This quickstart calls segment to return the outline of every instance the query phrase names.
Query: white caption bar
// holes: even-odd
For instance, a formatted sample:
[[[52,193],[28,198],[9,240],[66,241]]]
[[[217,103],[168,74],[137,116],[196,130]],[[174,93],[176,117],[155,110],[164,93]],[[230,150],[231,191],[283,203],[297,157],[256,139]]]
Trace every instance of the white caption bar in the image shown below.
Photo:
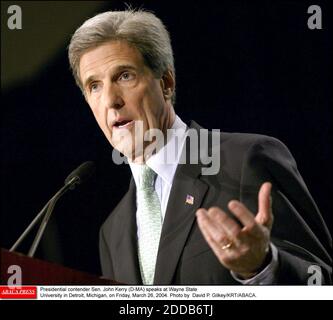
[[[136,300],[234,300],[332,300],[333,294],[333,286],[37,286],[37,298],[41,300],[123,300],[127,299]]]

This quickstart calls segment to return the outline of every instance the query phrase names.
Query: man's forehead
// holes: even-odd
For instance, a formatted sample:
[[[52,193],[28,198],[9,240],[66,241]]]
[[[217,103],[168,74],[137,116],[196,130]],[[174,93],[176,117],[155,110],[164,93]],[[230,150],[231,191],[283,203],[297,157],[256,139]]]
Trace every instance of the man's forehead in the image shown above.
[[[101,71],[105,68],[117,69],[118,67],[126,65],[134,68],[138,68],[142,67],[143,61],[141,54],[135,47],[131,46],[126,42],[122,41],[112,41],[91,49],[85,52],[81,57],[79,66],[80,68],[80,74],[82,79],[85,78],[95,71]]]

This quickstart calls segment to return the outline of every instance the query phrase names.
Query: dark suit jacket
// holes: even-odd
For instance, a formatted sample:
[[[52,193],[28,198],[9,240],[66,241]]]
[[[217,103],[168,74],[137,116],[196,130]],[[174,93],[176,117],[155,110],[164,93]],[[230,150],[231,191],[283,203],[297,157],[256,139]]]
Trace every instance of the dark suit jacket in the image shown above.
[[[279,250],[279,267],[277,277],[277,284],[306,284],[309,277],[309,265],[319,265],[322,271],[322,284],[331,284],[331,259],[328,253],[331,247],[331,238],[317,207],[297,169],[295,161],[287,148],[279,141],[273,138],[260,135],[236,133],[221,133],[220,146],[220,170],[218,174],[209,176],[200,174],[203,164],[179,164],[176,171],[163,224],[156,265],[154,284],[160,285],[169,284],[207,285],[214,284],[226,285],[239,283],[232,278],[230,271],[222,266],[204,239],[196,222],[195,211],[201,207],[208,208],[212,206],[218,206],[230,214],[226,206],[230,200],[237,199],[244,203],[253,213],[257,212],[259,188],[263,182],[270,181],[273,185],[272,191],[274,222],[271,236],[271,240]],[[142,284],[140,274],[137,253],[136,204],[136,188],[132,177],[129,190],[102,226],[100,233],[100,255],[103,275],[126,284]],[[194,205],[187,204],[185,200],[187,195],[194,196]],[[202,129],[193,121],[190,126],[197,130]],[[188,143],[184,149],[189,154]]]

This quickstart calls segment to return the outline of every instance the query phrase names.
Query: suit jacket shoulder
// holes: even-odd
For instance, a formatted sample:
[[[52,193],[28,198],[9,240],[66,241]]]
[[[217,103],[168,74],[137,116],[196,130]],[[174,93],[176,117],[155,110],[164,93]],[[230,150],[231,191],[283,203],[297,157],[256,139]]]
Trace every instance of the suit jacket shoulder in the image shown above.
[[[202,175],[202,169],[208,166],[205,161],[194,164],[179,164],[175,174],[163,225],[156,266],[154,284],[238,284],[230,275],[230,272],[221,265],[204,239],[195,220],[195,211],[201,207],[208,208],[212,206],[218,206],[231,215],[228,209],[228,202],[233,199],[241,200],[255,215],[258,209],[258,192],[262,182],[269,181],[274,185],[272,189],[274,221],[272,232],[272,240],[279,252],[279,273],[277,277],[277,284],[306,284],[309,266],[315,264],[323,269],[323,283],[330,283],[330,258],[327,252],[331,246],[331,238],[318,209],[297,169],[296,163],[287,147],[279,140],[265,135],[221,132],[217,143],[212,142],[207,145],[209,154],[218,150],[219,160],[219,169],[216,175]],[[101,238],[100,245],[103,274],[122,282],[130,284],[141,284],[136,248],[135,185],[132,180],[130,189],[101,228]],[[203,129],[193,121],[189,127],[198,130]],[[186,199],[189,194],[194,199],[193,204],[186,203]],[[189,147],[186,143],[184,151]],[[214,133],[209,132],[209,138]]]

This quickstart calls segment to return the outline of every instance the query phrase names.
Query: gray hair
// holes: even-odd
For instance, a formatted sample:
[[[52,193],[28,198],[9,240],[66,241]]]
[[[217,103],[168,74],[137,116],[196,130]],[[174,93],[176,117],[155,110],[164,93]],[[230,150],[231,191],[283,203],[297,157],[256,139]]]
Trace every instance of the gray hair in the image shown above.
[[[110,11],[99,14],[85,21],[82,26],[77,29],[72,37],[68,50],[69,61],[75,79],[77,84],[84,93],[79,71],[79,65],[82,55],[89,49],[94,48],[109,41],[124,40],[138,49],[142,56],[146,65],[151,69],[155,77],[160,78],[169,69],[175,78],[174,59],[169,34],[161,20],[152,13],[141,10]],[[175,91],[171,100],[175,102]]]

